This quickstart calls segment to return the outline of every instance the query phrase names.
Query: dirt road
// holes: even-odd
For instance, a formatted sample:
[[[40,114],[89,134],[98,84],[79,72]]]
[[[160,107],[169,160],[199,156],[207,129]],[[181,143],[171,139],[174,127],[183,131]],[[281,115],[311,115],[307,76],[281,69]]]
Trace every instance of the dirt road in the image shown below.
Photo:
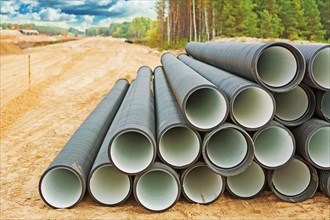
[[[0,198],[1,202],[1,219],[89,219],[93,218],[100,219],[118,218],[133,219],[156,219],[191,218],[195,219],[224,218],[267,218],[328,219],[330,215],[329,199],[318,193],[310,200],[297,204],[290,204],[282,202],[269,192],[265,192],[260,196],[251,200],[238,200],[225,195],[212,204],[207,206],[188,204],[183,198],[171,209],[163,213],[157,214],[145,210],[137,205],[133,198],[119,207],[103,207],[92,201],[91,197],[87,195],[82,202],[72,209],[60,210],[55,210],[48,207],[43,203],[38,194],[38,182],[41,175],[66,142],[87,116],[110,89],[118,78],[125,77],[130,80],[135,77],[137,69],[143,65],[148,65],[153,68],[160,64],[160,58],[161,54],[152,52],[150,48],[138,45],[125,44],[122,40],[106,38],[90,38],[49,46],[30,49],[31,65],[31,81],[30,90],[27,75],[27,50],[24,54],[1,56],[1,176]]]

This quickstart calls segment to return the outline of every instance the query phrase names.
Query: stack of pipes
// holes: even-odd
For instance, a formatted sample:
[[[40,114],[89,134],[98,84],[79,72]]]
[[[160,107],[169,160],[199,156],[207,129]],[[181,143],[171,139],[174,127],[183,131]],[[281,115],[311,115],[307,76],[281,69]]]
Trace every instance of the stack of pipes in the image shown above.
[[[41,177],[39,184],[39,192],[45,203],[54,208],[69,208],[81,201],[87,189],[92,198],[98,203],[109,206],[118,205],[127,200],[132,193],[138,204],[151,211],[163,211],[172,207],[182,195],[191,203],[208,204],[214,202],[227,190],[229,194],[237,198],[248,199],[257,196],[267,187],[281,200],[289,202],[300,202],[312,197],[318,189],[326,196],[330,196],[330,45],[293,45],[280,42],[264,44],[254,44],[219,42],[211,42],[201,43],[191,42],[186,45],[186,54],[182,54],[177,57],[170,53],[165,53],[161,59],[162,66],[156,67],[154,71],[147,67],[141,67],[130,86],[127,81],[121,79],[117,81],[113,88],[88,117],[63,148]]]

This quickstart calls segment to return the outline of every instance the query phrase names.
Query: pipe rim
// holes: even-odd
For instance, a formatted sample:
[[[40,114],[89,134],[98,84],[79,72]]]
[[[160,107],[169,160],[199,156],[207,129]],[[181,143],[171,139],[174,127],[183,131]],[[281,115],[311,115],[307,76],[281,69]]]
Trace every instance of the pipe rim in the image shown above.
[[[260,47],[259,52],[258,50],[253,58],[254,62],[253,61],[252,68],[254,73],[256,73],[256,81],[269,90],[275,92],[285,92],[290,90],[300,84],[300,83],[303,79],[304,78],[306,65],[305,60],[301,52],[294,46],[290,44],[283,42],[275,42],[271,43],[267,43]],[[283,85],[278,87],[269,85],[262,80],[261,79],[258,72],[258,62],[264,51],[272,47],[281,47],[287,50],[294,56],[296,63],[296,67],[295,76],[287,83]]]
[[[270,92],[266,90],[261,87],[253,85],[255,86],[245,86],[234,95],[231,102],[231,117],[234,122],[242,127],[246,130],[250,131],[257,130],[263,127],[271,121],[275,114],[276,109],[275,100],[273,96]],[[251,103],[251,100],[255,100],[255,95],[248,94],[252,92],[254,93],[258,92],[260,96],[256,104]],[[250,109],[251,113],[247,115],[243,115]],[[256,120],[259,123],[255,123]],[[249,99],[250,101],[245,101]],[[259,111],[254,111],[257,109]],[[260,117],[262,115],[265,117]],[[267,109],[267,112],[264,110]],[[264,101],[267,100],[267,102]],[[236,103],[239,102],[239,104]]]
[[[130,175],[135,175],[139,173],[143,172],[149,168],[152,164],[156,157],[155,143],[148,133],[142,130],[138,129],[125,129],[123,130],[118,132],[114,135],[109,144],[108,153],[110,162],[118,169],[123,172]],[[121,168],[122,164],[118,166],[117,162],[118,162],[116,158],[114,161],[113,154],[113,145],[117,138],[128,133],[134,133],[138,135],[140,135],[147,139],[148,143],[149,147],[148,145],[149,150],[151,150],[151,154],[147,155],[147,159],[146,163],[144,157],[142,161],[144,164],[142,167],[137,169],[135,165],[133,169],[129,169]],[[135,152],[135,156],[136,156],[138,152]],[[129,149],[130,152],[132,152],[132,149]],[[134,147],[135,145],[136,147],[136,141],[135,143]],[[144,156],[146,155],[141,155]]]
[[[326,91],[322,96],[321,100],[321,104],[320,109],[323,116],[326,121],[330,122],[330,91]]]
[[[328,62],[325,61],[327,60],[320,60],[320,56],[321,54],[323,59],[328,59],[323,57],[326,56],[330,57],[330,45],[326,45],[322,47],[316,52],[315,52],[311,58],[309,63],[308,64],[308,72],[311,74],[309,74],[312,81],[319,89],[327,91],[330,91],[330,66],[326,69],[329,71],[323,70],[324,71],[321,75],[321,77],[319,73],[315,74],[314,73],[316,67],[320,66],[319,63],[320,61],[325,62],[329,65],[330,65],[328,60]],[[328,54],[323,54],[323,53],[327,53]]]
[[[253,135],[253,139],[255,150],[255,156],[254,158],[257,163],[262,167],[268,169],[275,169],[283,166],[287,164],[294,155],[295,154],[296,146],[295,138],[294,137],[290,130],[283,126],[279,125],[271,125],[269,126],[259,130]],[[260,139],[261,135],[264,135],[264,132],[269,132],[270,129],[275,129],[279,131],[281,131],[281,137],[278,138],[278,140],[282,141],[285,138],[287,142],[291,142],[289,144],[290,149],[286,149],[288,145],[285,145],[282,143],[277,144],[275,147],[279,148],[283,148],[278,152],[274,151],[266,152],[266,157],[264,157],[263,152],[259,151],[264,149],[261,149],[266,146],[266,148],[273,148],[275,142],[271,140],[271,144],[270,144],[266,142],[261,145],[260,144]],[[268,161],[273,160],[274,155],[276,155],[277,159],[281,159],[282,161],[277,163],[271,162]],[[287,150],[291,152],[282,152]],[[285,136],[283,139],[283,135],[285,135]],[[270,136],[273,137],[273,135]],[[285,157],[282,156],[284,155]]]
[[[208,131],[216,127],[225,121],[228,115],[229,110],[228,105],[228,99],[226,95],[217,87],[213,85],[200,85],[202,86],[195,87],[188,92],[183,101],[183,115],[184,117],[194,129],[201,131]],[[193,112],[188,109],[191,109],[191,99],[193,98],[197,99],[193,95],[197,96],[202,92],[207,92],[207,95],[203,95],[203,99],[198,99],[200,101],[206,101],[209,106],[212,106],[207,108],[197,109],[200,110],[196,112],[196,107]],[[201,115],[210,117],[206,120],[202,121],[198,119],[196,121],[196,117]],[[212,95],[213,100],[205,99],[205,97],[209,98]],[[214,104],[216,102],[217,106],[215,108]],[[201,103],[197,106],[199,107],[202,105]]]
[[[201,162],[199,162],[189,167],[182,173],[181,178],[182,192],[184,197],[190,202],[195,203],[202,204],[207,205],[205,204],[210,204],[215,201],[224,193],[225,187],[225,181],[224,177],[216,173],[211,169],[206,165],[208,164]],[[197,199],[192,197],[190,193],[186,191],[187,185],[187,177],[194,169],[204,168],[208,169],[209,173],[215,175],[213,176],[218,176],[217,177],[218,182],[216,183],[220,185],[219,190],[211,194],[215,197],[206,201],[197,200]],[[215,183],[213,182],[215,181],[208,181],[203,184]],[[205,180],[204,178],[200,178],[201,180]],[[209,189],[209,186],[205,188]],[[200,196],[203,198],[204,200],[204,196]]]
[[[56,209],[66,208],[70,208],[74,206],[79,203],[83,197],[85,193],[86,185],[85,181],[81,178],[80,174],[74,169],[73,168],[68,166],[58,165],[59,166],[54,166],[47,169],[43,174],[40,179],[39,184],[39,193],[43,201],[49,206]],[[44,191],[43,187],[44,181],[48,174],[53,171],[57,171],[55,170],[64,170],[69,172],[76,177],[79,182],[80,193],[78,198],[76,195],[74,201],[70,202],[70,204],[63,205],[59,205],[49,201],[49,200],[50,199],[45,197],[49,197],[44,195]],[[65,182],[64,185],[67,185],[67,182]],[[65,194],[68,192],[64,192]],[[62,186],[61,189],[63,188]]]
[[[253,160],[251,164],[247,169],[247,170],[240,174],[235,176],[227,177],[226,180],[226,187],[228,191],[232,196],[237,197],[243,199],[250,199],[255,197],[262,193],[263,190],[266,184],[266,174],[264,169],[255,162]],[[249,193],[243,192],[243,190],[236,184],[243,183],[245,187],[247,184],[248,186],[247,182],[252,180],[259,185],[252,190],[254,191]],[[253,178],[247,178],[245,177],[253,171],[257,171],[257,177]]]
[[[200,136],[196,131],[192,129],[187,126],[180,124],[174,124],[165,129],[164,130],[160,135],[158,143],[158,154],[161,160],[166,164],[176,169],[182,169],[186,168],[197,161],[201,153],[201,140]],[[173,157],[169,153],[167,156],[164,152],[165,148],[166,148],[162,143],[164,136],[168,134],[168,132],[175,132],[173,133],[180,136],[178,137],[182,137],[183,136],[179,134],[181,133],[176,133],[173,129],[177,129],[184,130],[189,132],[189,136],[194,136],[194,143],[176,143],[175,145],[172,143],[167,145],[167,148],[170,144],[171,148],[178,145],[183,146],[181,145],[186,145],[184,149],[180,149],[182,150],[175,155],[180,156],[184,156],[187,152],[191,153],[192,152],[193,153],[190,158],[185,160],[185,162],[180,164],[173,161],[172,162]],[[190,146],[194,147],[195,148],[193,152],[189,150]],[[174,150],[176,149],[171,149]]]
[[[125,202],[129,197],[132,191],[132,179],[130,176],[120,172],[119,174],[123,175],[127,178],[128,182],[128,191],[126,192],[126,196],[124,196],[121,200],[114,202],[110,203],[105,201],[101,201],[103,200],[99,199],[99,196],[95,196],[95,193],[93,193],[93,187],[90,185],[92,185],[93,177],[95,176],[95,172],[99,171],[100,169],[107,168],[113,168],[117,170],[114,166],[109,163],[103,163],[105,164],[101,164],[94,168],[90,173],[88,180],[88,188],[89,194],[94,200],[100,204],[108,206],[113,206],[121,204]]]
[[[328,125],[324,125],[313,130],[309,135],[307,139],[305,147],[306,147],[306,155],[309,162],[310,162],[316,167],[320,169],[330,169],[330,156],[328,157],[326,156],[330,155],[330,144],[329,146],[330,140],[329,141],[330,135],[330,126]],[[315,141],[315,135],[319,135],[320,131],[321,132],[325,134],[321,134],[322,141],[321,145],[319,142]],[[313,144],[313,148],[315,145],[317,149],[322,151],[320,152],[315,152],[314,149],[311,149],[311,144]],[[324,140],[324,136],[326,139],[328,140]]]

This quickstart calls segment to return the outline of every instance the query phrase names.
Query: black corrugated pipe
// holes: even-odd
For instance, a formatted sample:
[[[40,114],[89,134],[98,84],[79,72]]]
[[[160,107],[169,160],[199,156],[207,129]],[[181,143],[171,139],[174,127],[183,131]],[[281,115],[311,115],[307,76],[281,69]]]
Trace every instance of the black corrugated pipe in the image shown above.
[[[243,199],[249,199],[254,197],[258,195],[263,191],[266,181],[266,175],[264,169],[255,162],[253,161],[249,167],[242,173],[238,175],[234,176],[227,177],[226,182],[226,187],[228,191],[232,196],[237,197]]]
[[[305,61],[301,53],[293,46],[289,44],[281,42],[262,44],[235,43],[229,42],[204,42],[206,43],[189,42],[185,47],[187,54],[199,60],[235,74],[258,83],[268,89],[275,92],[283,92],[288,91],[296,87],[303,80],[305,69]]]
[[[291,130],[294,135],[296,140],[296,144],[297,150],[304,158],[306,160],[314,166],[319,169],[326,170],[330,170],[330,124],[325,121],[317,119],[311,119],[305,123]]]
[[[322,193],[326,196],[330,198],[330,170],[324,171],[326,170],[319,170],[319,187]]]
[[[204,162],[197,162],[189,167],[185,170],[183,172],[181,176],[182,192],[185,198],[189,201],[193,203],[205,204],[209,204],[213,202],[219,198],[223,193],[225,189],[225,178],[211,170]]]
[[[269,170],[267,176],[268,184],[270,188],[277,197],[284,201],[289,202],[301,202],[306,200],[310,198],[314,195],[317,190],[319,181],[316,169],[307,162],[305,162],[301,157],[295,156],[284,166],[274,170]]]
[[[137,175],[134,180],[134,184],[133,188],[134,196],[137,202],[145,208],[151,211],[161,212],[166,210],[170,208],[177,202],[180,197],[181,191],[181,187],[179,177],[177,173],[173,169],[166,165],[159,162],[155,162],[154,164],[143,173]]]
[[[111,163],[121,171],[130,175],[135,175],[146,170],[147,168],[151,166],[155,159],[157,154],[155,136],[154,95],[152,89],[153,88],[152,77],[152,70],[148,67],[144,66],[139,69],[137,75],[120,107],[116,116],[107,134],[111,137],[104,139],[109,141],[108,146],[108,155]]]
[[[203,142],[202,151],[203,157],[207,165],[215,172],[221,175],[226,176],[232,176],[237,175],[245,171],[251,163],[254,157],[254,148],[252,139],[247,132],[240,127],[230,123],[225,123],[210,132],[205,134]]]
[[[316,101],[315,96],[311,88],[304,84],[300,84],[300,85],[291,90],[287,92],[280,93],[276,93],[272,96],[274,96],[276,105],[275,120],[286,126],[298,126],[304,123],[310,119],[313,115],[315,111]]]
[[[316,100],[316,112],[319,117],[329,122],[330,122],[330,91],[326,91],[326,92],[319,90],[315,92]]]
[[[199,61],[189,57],[186,55],[182,54],[177,58],[211,82],[223,90],[229,99],[230,116],[235,123],[247,130],[255,130],[259,129],[269,122],[273,118],[275,111],[275,102],[272,94],[257,84],[242,78]]]
[[[226,95],[214,85],[178,60],[174,55],[168,52],[162,55],[161,59],[166,77],[181,110],[185,118],[193,128],[202,131],[208,131],[214,128],[226,120],[228,113],[228,101]]]
[[[254,142],[255,152],[255,160],[258,164],[267,169],[274,169],[282,166],[289,162],[290,159],[294,156],[295,152],[295,139],[293,135],[290,130],[276,121],[272,121],[270,124],[254,133],[252,137]]]
[[[161,160],[172,167],[178,169],[186,168],[193,163],[199,158],[201,150],[201,139],[199,134],[187,125],[178,106],[164,74],[162,66],[158,66],[154,71],[155,109],[156,113],[157,125],[158,154]]]
[[[330,57],[330,44],[310,44],[308,45],[295,45],[300,51],[303,55],[305,59],[306,63],[306,73],[303,81],[308,85],[315,88],[326,91],[330,91],[330,61],[329,63]]]
[[[108,94],[98,105],[77,130],[56,157],[41,177],[39,184],[39,194],[46,204],[54,208],[69,208],[77,204],[83,197],[85,193],[87,177],[93,164],[94,160],[112,121],[124,97],[129,86],[128,82],[123,79],[119,79]]]

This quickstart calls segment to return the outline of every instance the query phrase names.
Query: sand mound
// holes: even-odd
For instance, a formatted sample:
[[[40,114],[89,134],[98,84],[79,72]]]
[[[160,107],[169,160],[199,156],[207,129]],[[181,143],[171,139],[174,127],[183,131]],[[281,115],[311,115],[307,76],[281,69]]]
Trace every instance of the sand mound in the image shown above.
[[[20,54],[24,52],[15,44],[14,43],[0,42],[0,53],[1,55],[16,54]]]

